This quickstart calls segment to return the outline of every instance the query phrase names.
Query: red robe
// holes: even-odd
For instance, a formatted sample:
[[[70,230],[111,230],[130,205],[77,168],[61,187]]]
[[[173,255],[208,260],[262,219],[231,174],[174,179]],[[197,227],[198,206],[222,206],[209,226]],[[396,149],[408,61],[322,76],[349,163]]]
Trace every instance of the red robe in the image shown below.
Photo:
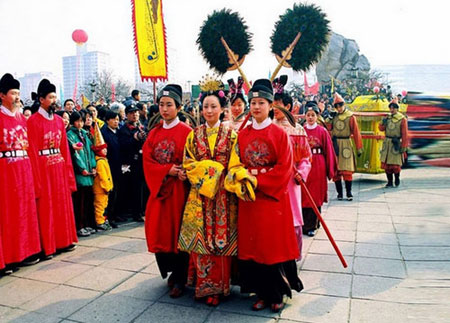
[[[72,200],[71,193],[76,191],[76,185],[72,163],[67,139],[63,121],[58,115],[54,115],[52,120],[47,119],[38,112],[30,117],[27,121],[30,147],[29,152],[33,168],[33,172],[36,196],[42,247],[46,255],[50,255],[55,253],[57,249],[65,248],[78,241],[76,231]],[[60,149],[60,153],[44,156],[39,156],[39,151],[49,148]]]
[[[326,129],[318,125],[314,129],[310,129],[306,126],[304,128],[307,134],[309,144],[312,152],[312,166],[306,184],[307,187],[312,196],[317,207],[322,206],[324,202],[328,202],[328,195],[327,197],[328,185],[327,178],[332,179],[335,175],[337,168],[337,161],[330,135]],[[312,208],[312,205],[310,201],[306,196],[306,191],[305,193],[302,188],[302,208]]]
[[[281,128],[272,124],[262,130],[255,130],[251,125],[241,130],[238,136],[238,141],[241,161],[252,174],[258,171],[257,178],[256,200],[252,202],[239,201],[238,232],[238,258],[242,260],[252,260],[258,263],[270,265],[296,259],[299,257],[299,252],[294,227],[288,191],[288,184],[292,177],[293,159],[291,147],[287,133]]]
[[[143,147],[143,163],[145,178],[150,191],[150,196],[147,202],[145,228],[148,250],[153,253],[162,252],[178,252],[177,245],[183,212],[188,192],[188,181],[181,182],[177,177],[169,176],[168,172],[174,164],[181,165],[183,161],[183,154],[186,138],[192,129],[181,122],[171,129],[164,129],[161,123],[154,128],[150,133]]]
[[[0,169],[1,173],[0,180],[0,269],[4,268],[5,264],[9,264],[23,261],[26,258],[41,251],[38,222],[36,208],[32,169],[29,157],[0,158]],[[14,117],[7,115],[0,111],[0,152],[3,154],[8,151],[23,151],[28,149],[28,140],[27,135],[26,120],[24,116],[17,111]]]

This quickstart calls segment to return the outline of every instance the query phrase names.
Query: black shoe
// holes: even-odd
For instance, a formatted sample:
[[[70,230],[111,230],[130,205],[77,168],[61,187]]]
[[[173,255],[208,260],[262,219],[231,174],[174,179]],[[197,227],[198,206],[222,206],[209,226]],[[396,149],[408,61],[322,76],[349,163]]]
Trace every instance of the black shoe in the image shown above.
[[[342,200],[343,198],[343,193],[342,182],[343,181],[339,180],[335,182],[335,185],[337,193],[338,194],[337,197],[338,200]]]
[[[54,255],[53,254],[47,255],[43,254],[40,256],[40,260],[43,261],[49,260],[53,259]]]
[[[116,229],[117,228],[120,226],[114,221],[110,221],[109,224],[111,227],[112,228]]]
[[[352,181],[345,181],[345,185],[347,198],[348,201],[352,201],[353,200],[353,196],[351,191],[352,189]]]
[[[315,236],[316,232],[315,230],[311,230],[307,232],[307,236],[311,237]]]
[[[106,222],[105,223],[99,224],[97,226],[97,230],[106,231],[108,231],[112,229],[111,225]]]
[[[134,217],[133,220],[136,222],[144,222],[144,219],[140,216],[136,216],[138,217]]]
[[[386,173],[386,176],[388,181],[385,187],[388,188],[393,187],[393,174],[390,174]]]
[[[394,174],[395,178],[395,182],[394,182],[396,187],[398,187],[400,184],[400,173],[396,173],[398,174]]]
[[[91,233],[87,230],[84,228],[81,229],[77,231],[77,236],[80,237],[87,237],[91,235]]]
[[[90,234],[94,234],[97,233],[97,230],[90,227],[86,227],[85,230],[87,230]]]
[[[120,216],[118,216],[115,218],[115,222],[127,222],[127,219],[124,218]]]
[[[70,245],[62,249],[61,251],[66,252],[74,251],[77,247],[77,245],[73,244]]]
[[[21,265],[25,266],[29,266],[37,264],[40,260],[39,256],[38,255],[34,255],[27,258],[21,262]]]

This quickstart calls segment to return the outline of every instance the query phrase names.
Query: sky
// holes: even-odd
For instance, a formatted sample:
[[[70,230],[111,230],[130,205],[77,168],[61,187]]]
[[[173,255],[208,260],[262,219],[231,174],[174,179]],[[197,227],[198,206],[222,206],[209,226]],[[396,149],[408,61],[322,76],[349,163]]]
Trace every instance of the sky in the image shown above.
[[[70,37],[74,29],[84,29],[89,35],[88,45],[92,48],[109,53],[114,75],[134,82],[134,57],[130,0],[0,0],[0,73],[11,72],[18,78],[26,73],[50,71],[62,79],[62,56],[75,55],[75,44]],[[308,2],[316,4],[327,14],[332,31],[357,41],[361,54],[365,54],[372,66],[407,64],[450,64],[450,42],[447,34],[450,30],[450,3],[442,0],[419,1],[415,0],[380,0],[376,1],[348,0],[312,0]],[[195,85],[205,73],[212,73],[201,56],[195,43],[201,25],[211,11],[228,8],[238,12],[245,20],[253,37],[253,50],[247,57],[242,67],[248,78],[255,79],[268,76],[269,70],[273,71],[277,63],[270,51],[270,39],[275,23],[284,12],[298,1],[282,0],[273,1],[243,0],[163,0],[163,11],[167,35],[169,80],[186,87],[189,81]],[[225,73],[224,80],[238,76],[238,71]]]

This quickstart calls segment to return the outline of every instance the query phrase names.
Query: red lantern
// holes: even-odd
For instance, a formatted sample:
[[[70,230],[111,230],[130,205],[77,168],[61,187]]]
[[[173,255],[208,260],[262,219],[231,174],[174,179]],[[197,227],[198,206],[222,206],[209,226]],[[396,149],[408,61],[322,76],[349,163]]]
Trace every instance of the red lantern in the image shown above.
[[[401,93],[404,98],[407,94],[407,91],[405,90],[404,89]]]
[[[82,29],[78,29],[74,31],[73,30],[72,37],[73,41],[77,43],[78,45],[82,45],[83,43],[87,42],[88,38],[88,37],[87,33],[83,30]]]
[[[373,88],[373,92],[377,94],[378,92],[379,94],[380,88],[377,86],[376,86]]]

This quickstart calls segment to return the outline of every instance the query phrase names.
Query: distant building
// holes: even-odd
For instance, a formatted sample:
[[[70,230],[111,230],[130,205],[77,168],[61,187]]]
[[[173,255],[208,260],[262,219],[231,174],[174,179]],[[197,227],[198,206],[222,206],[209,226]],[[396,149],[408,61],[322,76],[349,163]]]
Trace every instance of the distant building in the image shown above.
[[[40,81],[44,78],[49,79],[52,83],[57,84],[55,75],[50,72],[38,72],[36,73],[27,73],[22,77],[18,78],[20,85],[21,98],[25,103],[27,100],[31,100],[31,92],[37,92],[37,88]]]
[[[79,97],[81,88],[87,83],[93,81],[97,82],[99,76],[102,72],[111,68],[110,57],[108,53],[97,51],[88,51],[86,43],[81,46],[77,45],[77,55],[63,57],[63,86],[65,99],[73,97],[76,83],[77,85],[76,97]]]

